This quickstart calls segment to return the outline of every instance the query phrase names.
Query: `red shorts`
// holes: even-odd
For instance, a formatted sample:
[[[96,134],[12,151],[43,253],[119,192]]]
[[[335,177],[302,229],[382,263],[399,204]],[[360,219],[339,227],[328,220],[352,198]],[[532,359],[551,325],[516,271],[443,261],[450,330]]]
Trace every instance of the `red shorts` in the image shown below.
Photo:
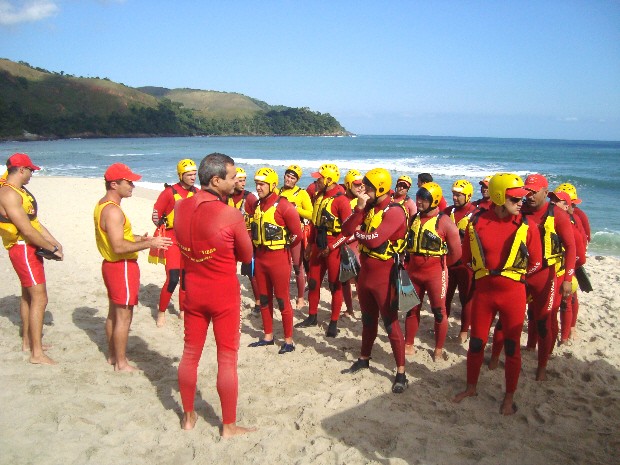
[[[22,287],[26,288],[45,283],[45,276],[43,262],[43,258],[35,255],[36,247],[21,241],[11,247],[8,251],[10,260],[19,278]]]
[[[102,273],[104,282],[107,289],[109,301],[119,305],[130,306],[137,305],[138,299],[140,276],[140,272],[137,260],[121,260],[117,262],[111,262],[104,260],[102,264]]]

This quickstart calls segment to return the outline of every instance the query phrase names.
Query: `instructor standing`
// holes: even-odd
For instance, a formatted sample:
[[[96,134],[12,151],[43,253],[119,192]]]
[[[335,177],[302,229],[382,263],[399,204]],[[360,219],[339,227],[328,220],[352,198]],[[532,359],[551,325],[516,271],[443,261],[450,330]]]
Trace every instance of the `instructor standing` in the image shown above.
[[[233,159],[221,153],[212,153],[201,161],[198,172],[201,188],[193,197],[179,202],[175,208],[175,232],[182,256],[186,294],[184,323],[185,329],[184,350],[178,370],[179,387],[184,413],[181,423],[183,429],[189,430],[194,428],[197,418],[194,407],[197,379],[197,370],[205,342],[208,327],[212,321],[217,350],[217,390],[220,398],[223,421],[221,435],[225,438],[253,431],[236,425],[236,416],[238,392],[237,362],[240,334],[240,286],[237,276],[237,261],[248,263],[252,261],[252,244],[246,229],[244,218],[237,209],[226,204],[226,198],[233,193],[237,173]]]

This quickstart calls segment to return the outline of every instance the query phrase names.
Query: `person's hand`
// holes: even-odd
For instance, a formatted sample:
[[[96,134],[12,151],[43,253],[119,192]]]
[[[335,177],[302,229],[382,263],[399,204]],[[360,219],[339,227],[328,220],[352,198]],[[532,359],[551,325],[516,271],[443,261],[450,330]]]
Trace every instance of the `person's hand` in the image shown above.
[[[358,196],[357,194],[357,207],[361,208],[359,209],[364,209],[366,206],[368,199],[369,201],[369,197],[365,192],[361,192]]]
[[[318,257],[327,257],[329,255],[330,251],[329,247],[326,248],[321,250],[318,255],[320,256]]]
[[[561,285],[560,292],[561,295],[563,300],[565,300],[569,298],[572,293],[572,283],[569,281],[563,281]]]
[[[150,241],[151,247],[154,247],[158,249],[164,249],[164,250],[168,248],[172,245],[172,241],[170,238],[162,236],[157,236],[159,237],[151,237],[147,239]]]
[[[307,262],[310,259],[312,247],[311,245],[307,245],[309,246],[304,249],[304,258]]]

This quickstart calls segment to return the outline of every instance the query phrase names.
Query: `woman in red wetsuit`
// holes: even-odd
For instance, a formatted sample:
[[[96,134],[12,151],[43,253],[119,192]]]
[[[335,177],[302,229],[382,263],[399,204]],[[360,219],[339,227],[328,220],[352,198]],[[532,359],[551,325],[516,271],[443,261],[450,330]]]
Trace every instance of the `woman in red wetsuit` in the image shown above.
[[[467,388],[455,396],[453,402],[459,402],[468,397],[477,395],[477,384],[490,328],[495,315],[499,313],[499,320],[503,328],[506,357],[505,370],[506,392],[499,411],[504,415],[512,415],[516,410],[514,399],[521,367],[520,340],[524,319],[526,300],[525,275],[538,269],[541,263],[540,240],[535,226],[529,226],[520,214],[523,198],[528,194],[520,177],[510,173],[498,173],[489,181],[489,189],[493,207],[474,216],[467,227],[467,240],[463,244],[463,261],[470,264],[474,272],[475,283],[472,298],[472,311],[471,334],[467,359]]]
[[[359,358],[348,371],[352,373],[369,367],[369,362],[373,345],[377,335],[379,318],[381,316],[390,342],[397,368],[397,372],[392,388],[393,393],[402,393],[408,384],[405,372],[405,362],[404,339],[398,319],[398,311],[390,308],[391,285],[390,280],[395,256],[404,250],[406,229],[406,215],[403,205],[396,203],[392,203],[390,194],[391,177],[387,169],[375,168],[368,172],[363,179],[365,192],[359,194],[357,204],[352,215],[343,223],[343,233],[348,236],[354,234],[359,243],[361,267],[358,279],[357,286],[363,324],[361,353]]]
[[[223,421],[222,437],[227,437],[252,431],[236,425],[236,417],[238,390],[237,361],[240,333],[240,286],[237,274],[237,260],[248,264],[252,258],[252,245],[246,229],[243,217],[236,209],[227,205],[225,199],[234,189],[236,172],[233,159],[223,154],[215,153],[203,158],[198,171],[201,188],[194,196],[179,203],[175,209],[175,232],[182,256],[186,294],[184,323],[185,329],[184,351],[178,369],[179,386],[184,414],[182,421],[182,429],[193,429],[198,416],[194,410],[198,364],[202,354],[208,327],[212,321],[217,349],[217,390],[220,398]]]

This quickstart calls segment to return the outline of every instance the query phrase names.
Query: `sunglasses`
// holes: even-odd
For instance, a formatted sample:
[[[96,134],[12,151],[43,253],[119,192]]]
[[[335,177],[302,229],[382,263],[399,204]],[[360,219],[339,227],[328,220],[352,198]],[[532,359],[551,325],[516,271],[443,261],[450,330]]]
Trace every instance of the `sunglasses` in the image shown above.
[[[408,184],[404,183],[397,183],[396,186],[396,188],[401,188],[408,189],[411,187]]]
[[[508,195],[507,200],[514,204],[516,204],[524,201],[522,197],[513,197],[509,196]]]

